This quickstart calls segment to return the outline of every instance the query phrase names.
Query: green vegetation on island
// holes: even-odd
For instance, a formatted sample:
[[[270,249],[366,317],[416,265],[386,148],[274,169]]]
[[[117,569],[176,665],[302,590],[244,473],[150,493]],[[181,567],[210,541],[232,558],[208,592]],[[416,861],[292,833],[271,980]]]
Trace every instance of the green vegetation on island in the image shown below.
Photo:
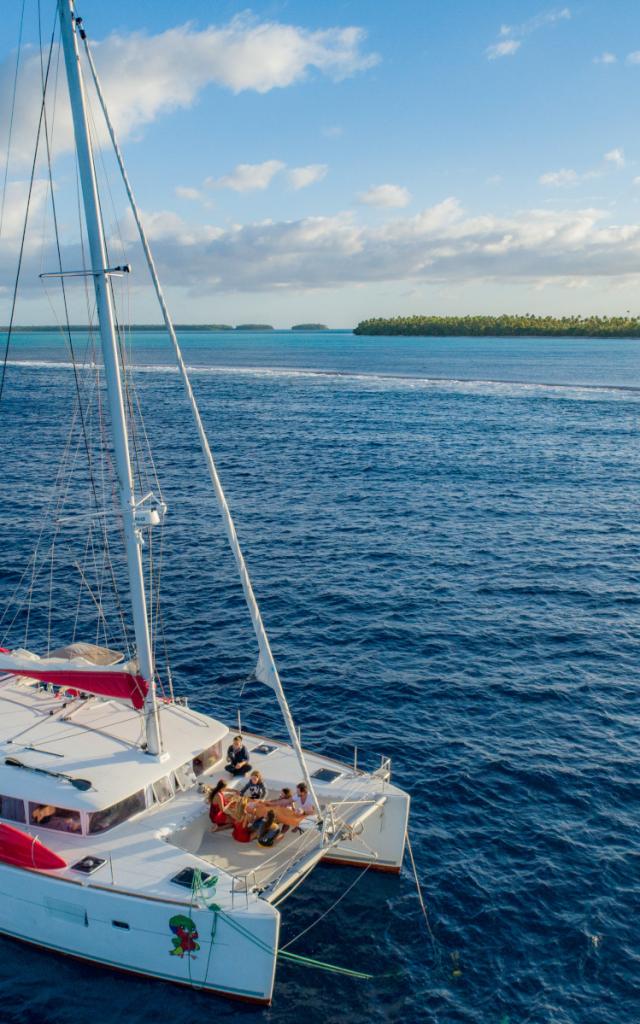
[[[512,337],[517,336],[619,338],[640,338],[640,318],[623,316],[595,316],[585,317],[573,316],[557,317],[526,315],[477,316],[418,316],[368,319],[360,322],[354,330],[355,335],[394,335],[436,337],[463,336]]]
[[[291,326],[291,332],[304,332],[325,331],[329,329],[326,325],[318,323],[304,323]]]
[[[253,324],[250,323],[246,324],[241,324],[236,326],[235,331],[252,331],[257,332],[266,331],[270,331],[274,330],[273,325],[261,324]]]

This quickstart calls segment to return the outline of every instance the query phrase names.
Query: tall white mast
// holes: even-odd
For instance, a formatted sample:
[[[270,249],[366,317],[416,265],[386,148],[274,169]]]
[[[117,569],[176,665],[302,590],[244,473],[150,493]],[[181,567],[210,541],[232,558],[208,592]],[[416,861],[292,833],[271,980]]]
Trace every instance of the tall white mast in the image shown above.
[[[71,105],[78,162],[84,203],[86,224],[99,321],[120,502],[123,520],[127,563],[139,671],[150,687],[144,704],[147,748],[150,754],[159,755],[163,753],[155,686],[153,657],[148,620],[141,551],[142,537],[136,525],[136,507],[120,367],[104,237],[100,212],[94,163],[86,115],[85,97],[79,59],[73,0],[58,0],[58,9]]]

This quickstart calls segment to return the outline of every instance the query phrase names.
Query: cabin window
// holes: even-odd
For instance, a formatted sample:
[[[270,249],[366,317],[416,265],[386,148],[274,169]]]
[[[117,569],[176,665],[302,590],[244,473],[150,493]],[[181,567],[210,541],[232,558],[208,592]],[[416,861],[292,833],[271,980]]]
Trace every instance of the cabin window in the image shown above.
[[[145,791],[141,790],[136,793],[101,811],[94,812],[89,815],[89,834],[102,833],[126,821],[146,808]]]
[[[175,770],[173,774],[177,788],[184,791],[192,787],[196,780],[193,767],[193,763],[189,761]]]
[[[26,820],[25,813],[24,803],[22,799],[0,795],[0,817],[11,821],[25,823]]]
[[[200,776],[207,771],[221,759],[221,746],[219,742],[204,750],[193,759],[193,770],[196,776]]]
[[[65,832],[81,833],[81,826],[80,811],[63,808],[52,805],[35,803],[31,802],[29,806],[29,818],[30,824]]]
[[[174,793],[170,778],[167,776],[155,781],[152,785],[152,789],[155,802],[160,803],[160,804],[166,802],[172,798]]]

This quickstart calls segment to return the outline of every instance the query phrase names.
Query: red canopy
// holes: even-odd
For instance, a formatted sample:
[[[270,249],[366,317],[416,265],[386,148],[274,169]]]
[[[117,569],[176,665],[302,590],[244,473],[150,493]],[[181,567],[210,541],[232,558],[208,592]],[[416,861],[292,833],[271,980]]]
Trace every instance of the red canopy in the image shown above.
[[[142,709],[149,686],[146,680],[134,671],[127,671],[127,666],[105,665],[92,664],[87,658],[82,657],[68,658],[51,656],[47,658],[40,658],[25,651],[8,652],[0,650],[0,673],[9,673],[16,676],[23,676],[80,692],[87,692],[102,696],[130,700],[136,709]],[[134,664],[130,662],[130,667],[134,669]]]
[[[103,696],[130,700],[135,709],[142,709],[148,689],[148,684],[141,675],[133,675],[123,670],[109,671],[95,669],[91,670],[38,669],[30,667],[26,669],[21,668],[17,674],[55,685]]]

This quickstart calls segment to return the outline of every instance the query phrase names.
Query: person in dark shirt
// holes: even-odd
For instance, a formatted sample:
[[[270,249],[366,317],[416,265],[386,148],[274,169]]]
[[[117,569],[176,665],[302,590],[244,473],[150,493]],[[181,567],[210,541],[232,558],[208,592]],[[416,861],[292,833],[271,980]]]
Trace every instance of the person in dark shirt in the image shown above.
[[[248,781],[240,791],[241,796],[247,796],[252,800],[264,800],[266,793],[266,788],[259,770],[253,770]]]
[[[258,836],[258,845],[265,847],[270,847],[284,838],[282,829],[276,820],[274,810],[269,810],[261,826]]]
[[[232,776],[245,775],[251,771],[248,752],[243,742],[242,736],[238,735],[234,737],[232,744],[228,747],[226,769]]]

